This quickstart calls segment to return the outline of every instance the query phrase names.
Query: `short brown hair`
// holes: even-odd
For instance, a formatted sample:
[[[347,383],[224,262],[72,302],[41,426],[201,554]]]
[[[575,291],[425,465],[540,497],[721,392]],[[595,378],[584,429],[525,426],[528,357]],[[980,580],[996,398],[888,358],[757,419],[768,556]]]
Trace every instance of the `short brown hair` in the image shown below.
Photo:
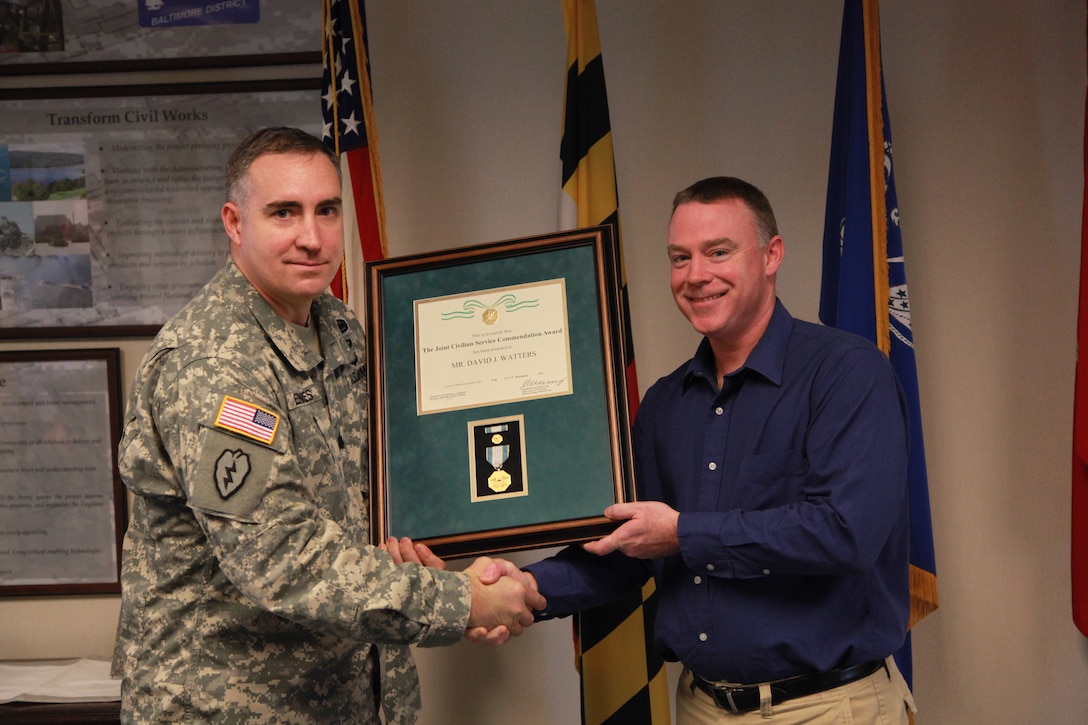
[[[342,181],[341,171],[338,158],[321,140],[299,129],[290,127],[271,127],[257,130],[238,144],[227,161],[226,170],[226,201],[241,205],[248,194],[246,174],[254,161],[261,156],[268,154],[301,154],[306,155],[323,154],[333,165]]]
[[[756,219],[758,230],[761,234],[760,246],[764,246],[770,239],[778,234],[777,224],[771,204],[763,192],[750,183],[735,177],[711,177],[698,181],[675,195],[672,207],[673,215],[679,206],[689,203],[701,203],[706,204],[728,200],[738,200],[745,204],[752,212]]]

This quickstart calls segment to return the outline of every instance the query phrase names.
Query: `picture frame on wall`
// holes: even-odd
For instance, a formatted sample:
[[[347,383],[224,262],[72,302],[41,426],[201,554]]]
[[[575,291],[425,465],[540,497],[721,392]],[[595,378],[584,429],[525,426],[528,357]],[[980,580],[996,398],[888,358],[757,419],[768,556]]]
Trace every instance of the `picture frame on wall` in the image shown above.
[[[6,483],[0,489],[0,596],[120,593],[120,559],[122,539],[127,522],[124,491],[118,471],[116,453],[121,433],[121,396],[119,349],[0,351],[0,475]]]
[[[623,349],[625,337],[619,304],[618,259],[611,227],[605,226],[366,263],[365,283],[368,306],[372,536],[375,544],[394,534],[427,544],[440,556],[467,556],[586,541],[609,533],[616,525],[602,515],[606,506],[634,498]]]
[[[244,66],[284,65],[321,62],[321,12],[315,4],[276,0],[235,0],[211,2],[203,0],[24,0],[0,3],[0,75],[39,75],[92,72],[147,71]]]
[[[211,278],[228,257],[229,243],[219,215],[224,199],[224,167],[231,150],[250,132],[266,126],[293,125],[320,137],[322,128],[320,78],[306,79],[152,86],[51,88],[11,92],[0,104],[0,339],[151,336]]]

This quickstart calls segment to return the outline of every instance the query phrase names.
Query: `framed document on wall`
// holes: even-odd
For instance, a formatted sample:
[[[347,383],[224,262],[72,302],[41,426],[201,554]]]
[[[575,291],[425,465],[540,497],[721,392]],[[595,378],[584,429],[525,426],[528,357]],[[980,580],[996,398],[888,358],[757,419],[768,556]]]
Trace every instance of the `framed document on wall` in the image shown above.
[[[82,72],[145,71],[321,62],[321,12],[318,4],[283,0],[20,0],[0,3],[0,75],[33,75]]]
[[[224,199],[224,165],[231,151],[246,134],[266,126],[296,126],[318,136],[321,132],[319,79],[159,86],[53,88],[12,91],[8,100],[0,101],[0,338],[151,336],[199,290],[227,260],[229,244],[219,216]]]
[[[615,526],[602,515],[608,505],[633,498],[626,384],[623,366],[624,329],[619,309],[618,263],[611,228],[606,226],[367,263],[366,277],[369,345],[372,529],[375,544],[390,536],[406,536],[430,546],[439,556],[466,556],[590,540],[608,532]]]
[[[118,348],[0,352],[0,504],[0,595],[119,593],[120,547],[126,523],[124,494],[115,458],[121,430],[119,352]]]

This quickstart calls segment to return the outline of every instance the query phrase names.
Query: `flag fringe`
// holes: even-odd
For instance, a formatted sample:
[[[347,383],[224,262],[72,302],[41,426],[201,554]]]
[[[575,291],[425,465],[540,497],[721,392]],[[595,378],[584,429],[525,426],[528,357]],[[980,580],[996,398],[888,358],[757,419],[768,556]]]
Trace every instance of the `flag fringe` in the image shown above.
[[[939,608],[938,597],[937,579],[935,574],[912,564],[910,568],[910,602],[909,629]]]

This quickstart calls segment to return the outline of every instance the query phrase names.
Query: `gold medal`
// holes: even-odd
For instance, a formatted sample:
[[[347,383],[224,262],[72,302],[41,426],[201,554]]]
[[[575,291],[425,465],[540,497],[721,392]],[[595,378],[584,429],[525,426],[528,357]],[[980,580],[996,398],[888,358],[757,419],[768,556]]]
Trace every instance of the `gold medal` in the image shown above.
[[[510,474],[501,469],[497,469],[488,477],[488,487],[493,491],[500,493],[508,489],[512,482]]]

